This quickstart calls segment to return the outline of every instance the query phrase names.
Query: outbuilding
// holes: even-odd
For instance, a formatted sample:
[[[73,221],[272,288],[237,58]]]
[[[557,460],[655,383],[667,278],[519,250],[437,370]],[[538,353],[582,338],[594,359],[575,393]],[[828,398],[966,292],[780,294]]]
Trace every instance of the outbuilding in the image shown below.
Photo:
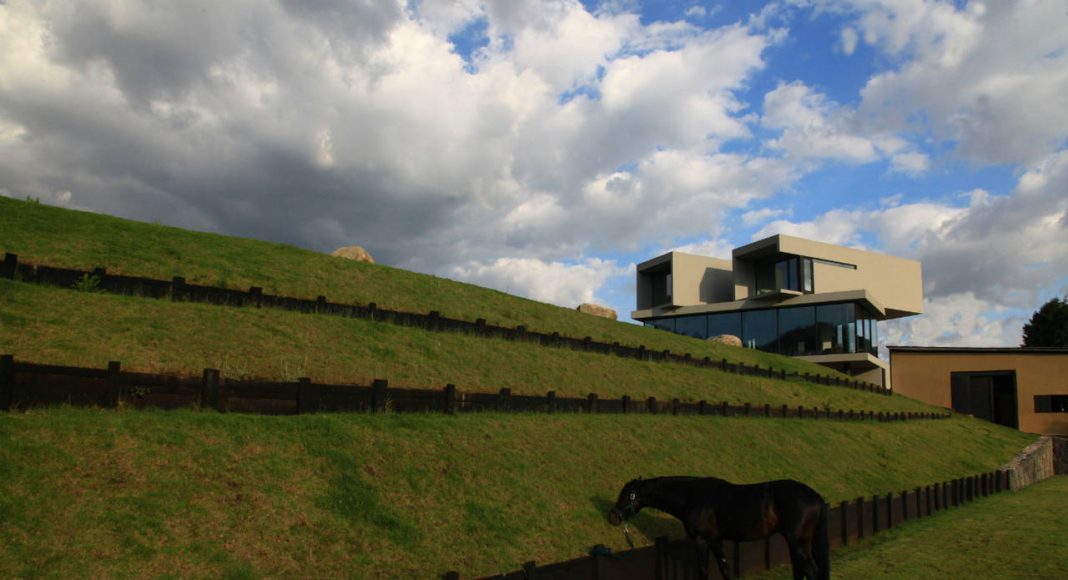
[[[889,346],[891,383],[894,392],[931,404],[944,407],[1026,432],[1051,435],[1068,435],[1068,348],[990,348]]]

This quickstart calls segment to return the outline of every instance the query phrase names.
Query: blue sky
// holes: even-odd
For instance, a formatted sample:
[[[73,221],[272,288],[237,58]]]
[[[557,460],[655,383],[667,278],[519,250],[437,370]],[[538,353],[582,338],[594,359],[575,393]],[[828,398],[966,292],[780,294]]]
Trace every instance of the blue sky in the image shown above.
[[[483,285],[568,307],[590,300],[610,305],[627,321],[634,302],[633,264],[673,249],[726,257],[731,248],[773,233],[784,233],[917,259],[924,267],[926,314],[886,325],[880,335],[891,344],[1012,346],[1019,343],[1021,325],[1044,301],[1068,292],[1068,24],[1063,1],[945,2],[930,0],[773,0],[763,3],[540,0],[206,1],[159,4],[133,1],[39,2],[0,2],[0,194],[189,228],[280,241],[326,252],[343,245],[364,245],[382,263]]]

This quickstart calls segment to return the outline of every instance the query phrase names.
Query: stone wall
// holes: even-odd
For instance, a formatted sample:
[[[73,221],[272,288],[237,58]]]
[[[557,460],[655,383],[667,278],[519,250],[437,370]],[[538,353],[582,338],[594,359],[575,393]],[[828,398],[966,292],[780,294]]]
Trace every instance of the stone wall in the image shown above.
[[[1068,437],[1052,437],[1053,445],[1053,452],[1054,470],[1057,475],[1068,474]]]
[[[1000,470],[1009,472],[1009,481],[1010,489],[1016,491],[1054,475],[1054,447],[1053,440],[1047,436],[1043,436],[1037,441],[1027,447],[1009,463],[1003,466]]]

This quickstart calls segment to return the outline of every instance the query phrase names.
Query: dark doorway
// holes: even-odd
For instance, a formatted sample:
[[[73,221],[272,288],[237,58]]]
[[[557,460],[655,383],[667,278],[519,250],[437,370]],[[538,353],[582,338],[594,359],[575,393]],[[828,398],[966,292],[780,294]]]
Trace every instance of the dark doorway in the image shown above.
[[[1018,428],[1017,396],[1015,371],[986,371],[982,372],[951,372],[951,396],[953,409],[959,412],[970,414],[979,418],[1012,428]]]

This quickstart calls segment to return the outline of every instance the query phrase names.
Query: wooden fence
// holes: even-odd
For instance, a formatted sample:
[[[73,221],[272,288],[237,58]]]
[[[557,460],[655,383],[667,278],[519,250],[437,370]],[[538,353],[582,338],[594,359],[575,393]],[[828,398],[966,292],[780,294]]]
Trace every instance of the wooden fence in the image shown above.
[[[891,528],[1009,489],[1007,472],[995,471],[895,492],[843,502],[828,509],[828,538],[831,549],[857,542]],[[540,566],[535,562],[528,562],[520,570],[491,577],[509,580],[549,579],[556,580],[689,580],[698,578],[694,545],[688,540],[672,540],[657,538],[654,545],[612,554],[594,554],[573,560]],[[725,552],[735,579],[759,573],[790,562],[787,546],[780,534],[764,540],[748,542],[725,542]],[[445,580],[459,580],[461,575],[454,571],[442,575]],[[713,565],[712,578],[721,578]]]
[[[557,332],[547,333],[531,331],[522,325],[513,328],[489,324],[482,317],[473,322],[445,317],[435,310],[424,314],[378,308],[374,302],[365,305],[333,303],[321,295],[311,300],[265,294],[260,287],[252,287],[247,291],[190,284],[180,277],[174,277],[170,281],[112,274],[101,268],[89,271],[19,263],[17,255],[7,252],[0,268],[0,277],[63,288],[79,288],[85,290],[238,307],[272,308],[385,322],[437,332],[459,332],[475,336],[527,342],[552,347],[624,357],[643,361],[668,362],[718,370],[744,375],[783,379],[791,378],[824,385],[844,387],[869,392],[890,395],[890,391],[873,383],[843,379],[838,376],[791,372],[781,369],[694,356],[689,353],[673,353],[669,350],[652,350],[643,345],[632,346],[595,341],[589,336],[581,338],[563,336]]]
[[[882,422],[948,418],[948,413],[852,410],[764,404],[669,400],[639,399],[623,396],[617,399],[602,398],[594,392],[583,398],[558,397],[554,390],[538,396],[514,394],[507,387],[495,392],[464,392],[449,384],[442,388],[394,388],[384,379],[375,379],[370,385],[314,383],[305,377],[295,381],[243,380],[224,378],[217,369],[205,369],[199,374],[155,374],[123,371],[120,362],[112,361],[103,368],[87,368],[22,362],[9,355],[0,355],[0,409],[25,408],[62,404],[81,406],[114,407],[201,408],[221,411],[287,415],[320,412],[438,412],[450,414],[481,411],[545,413],[652,414],[826,419]]]

